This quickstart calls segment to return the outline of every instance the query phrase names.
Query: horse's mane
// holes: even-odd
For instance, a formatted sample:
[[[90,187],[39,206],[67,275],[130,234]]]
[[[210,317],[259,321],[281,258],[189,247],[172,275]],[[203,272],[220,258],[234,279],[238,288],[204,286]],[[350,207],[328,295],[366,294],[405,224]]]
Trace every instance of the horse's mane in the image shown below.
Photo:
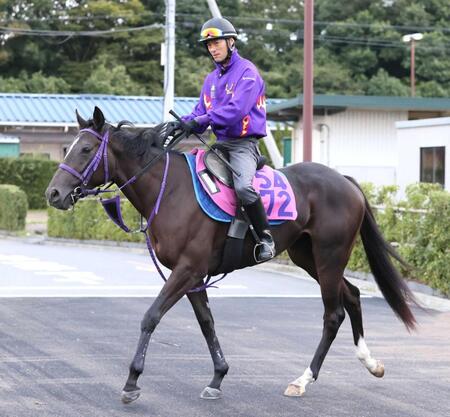
[[[121,120],[117,126],[109,125],[112,136],[120,142],[123,147],[123,151],[131,157],[142,158],[148,159],[155,155],[155,151],[164,151],[164,146],[163,145],[166,138],[164,134],[166,130],[162,128],[165,124],[164,122],[150,128],[136,128],[133,123],[126,120]],[[94,128],[94,123],[93,119],[88,119],[85,127]]]
[[[131,156],[146,158],[154,156],[155,150],[163,150],[163,143],[165,139],[160,131],[163,123],[151,128],[135,128],[133,124],[125,120],[119,122],[118,126],[113,128],[113,136],[119,140],[123,147],[124,152]],[[123,126],[131,126],[124,129]]]

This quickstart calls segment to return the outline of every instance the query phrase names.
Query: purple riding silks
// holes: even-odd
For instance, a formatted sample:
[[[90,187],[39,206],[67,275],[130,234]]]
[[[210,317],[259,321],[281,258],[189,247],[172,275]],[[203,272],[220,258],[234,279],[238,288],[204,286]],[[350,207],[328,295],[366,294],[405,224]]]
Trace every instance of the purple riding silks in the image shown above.
[[[248,137],[255,137],[260,138],[266,136],[266,103],[264,82],[254,64],[248,60],[241,57],[236,50],[232,54],[229,65],[224,67],[216,63],[216,69],[207,76],[203,85],[198,103],[191,114],[183,117],[184,122],[195,119],[200,126],[195,133],[203,133],[209,125],[219,141]]]

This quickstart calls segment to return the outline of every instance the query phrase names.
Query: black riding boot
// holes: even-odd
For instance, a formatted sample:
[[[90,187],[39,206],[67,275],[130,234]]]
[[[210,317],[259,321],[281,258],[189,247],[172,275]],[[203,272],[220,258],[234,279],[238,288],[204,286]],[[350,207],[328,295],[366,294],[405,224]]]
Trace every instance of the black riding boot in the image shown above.
[[[275,255],[275,244],[269,228],[269,225],[264,207],[260,197],[253,203],[248,205],[244,205],[244,208],[249,217],[252,224],[257,234],[261,241],[261,243],[257,249],[255,254],[257,262],[263,262],[272,259]]]

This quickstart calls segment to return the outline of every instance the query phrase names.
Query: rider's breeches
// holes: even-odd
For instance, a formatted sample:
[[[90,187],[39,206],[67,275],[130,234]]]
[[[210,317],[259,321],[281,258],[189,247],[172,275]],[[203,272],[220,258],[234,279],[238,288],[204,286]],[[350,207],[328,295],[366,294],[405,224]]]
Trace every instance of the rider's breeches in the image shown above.
[[[258,140],[254,138],[244,138],[242,139],[235,139],[220,142],[220,147],[225,149],[229,154],[229,159],[231,166],[238,172],[242,174],[239,177],[233,173],[234,188],[238,198],[245,206],[253,203],[258,199],[259,195],[254,189],[252,185],[254,175],[255,175],[257,163],[259,157]]]

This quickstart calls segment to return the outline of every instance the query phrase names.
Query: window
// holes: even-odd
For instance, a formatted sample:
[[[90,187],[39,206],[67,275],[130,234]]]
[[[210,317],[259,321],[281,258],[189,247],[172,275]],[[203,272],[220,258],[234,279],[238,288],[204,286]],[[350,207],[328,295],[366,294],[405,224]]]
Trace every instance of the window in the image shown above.
[[[434,147],[420,148],[420,182],[438,183],[444,186],[445,184],[445,147]]]

